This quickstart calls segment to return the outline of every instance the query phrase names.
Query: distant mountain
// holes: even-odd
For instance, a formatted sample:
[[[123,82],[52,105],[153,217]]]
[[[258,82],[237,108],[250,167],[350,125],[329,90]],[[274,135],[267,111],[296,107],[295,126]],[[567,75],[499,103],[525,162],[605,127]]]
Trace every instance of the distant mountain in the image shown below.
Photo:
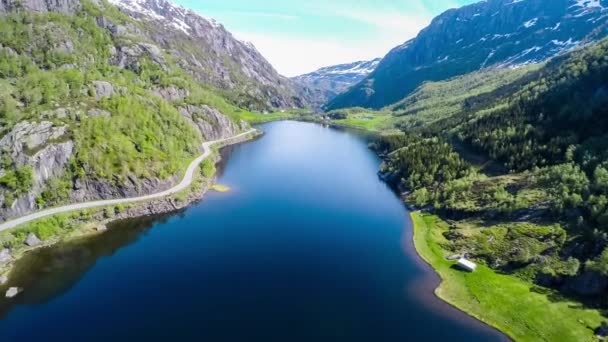
[[[381,59],[381,57],[370,61],[360,61],[347,64],[343,64],[332,66],[322,68],[310,73],[294,77],[292,79],[302,85],[314,90],[317,94],[318,103],[322,105],[333,99],[338,95],[346,91],[351,87],[359,82],[375,70]]]
[[[424,82],[443,80],[484,68],[499,67],[510,67],[542,61],[584,44],[598,40],[608,34],[608,0],[490,0],[448,11],[435,18],[429,26],[420,32],[417,37],[392,50],[380,63],[374,72],[355,86],[329,103],[328,109],[359,106],[374,108],[380,108],[401,100]]]

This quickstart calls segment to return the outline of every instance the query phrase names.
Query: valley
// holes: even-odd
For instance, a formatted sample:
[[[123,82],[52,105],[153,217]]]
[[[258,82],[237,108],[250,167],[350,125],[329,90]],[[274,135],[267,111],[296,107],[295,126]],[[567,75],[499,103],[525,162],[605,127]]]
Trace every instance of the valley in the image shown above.
[[[178,5],[166,0],[0,0],[0,291],[8,296],[0,300],[0,340],[21,340],[19,326],[33,325],[26,339],[124,340],[204,336],[211,340],[326,340],[363,341],[400,339],[518,341],[605,341],[608,333],[608,0],[519,0],[457,1],[459,7],[443,10],[412,36],[380,58],[364,44],[353,50],[339,44],[416,24],[420,13],[377,20],[354,12],[342,17],[285,3],[262,12],[250,9],[257,1]],[[302,65],[313,64],[335,51],[351,51],[357,62],[326,66],[304,73]],[[298,32],[313,16],[318,21],[305,29],[312,35],[332,23],[313,43]],[[231,19],[225,25],[202,14],[201,7]],[[112,327],[103,332],[80,319],[87,316]],[[292,69],[288,78],[272,67],[277,60],[283,68],[286,58]],[[323,46],[327,51],[309,50],[302,56],[297,45]],[[475,265],[466,272],[455,266],[463,260]],[[354,30],[347,38],[337,27],[348,24]],[[251,25],[252,32],[227,29]],[[238,37],[252,37],[261,49]],[[272,28],[290,39],[268,33]],[[73,321],[83,325],[68,332]]]

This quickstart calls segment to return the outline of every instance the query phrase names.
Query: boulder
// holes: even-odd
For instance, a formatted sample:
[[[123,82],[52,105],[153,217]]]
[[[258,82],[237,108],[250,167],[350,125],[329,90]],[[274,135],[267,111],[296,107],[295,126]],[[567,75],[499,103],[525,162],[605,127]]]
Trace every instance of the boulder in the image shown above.
[[[30,233],[27,237],[24,243],[26,243],[24,244],[31,247],[35,247],[38,246],[42,244],[42,242],[34,233]]]
[[[21,291],[21,289],[16,287],[10,287],[6,292],[5,297],[8,298],[12,298],[18,295]]]
[[[97,100],[102,100],[100,99],[111,97],[114,93],[114,88],[112,84],[108,82],[104,81],[93,81],[92,84],[95,90],[95,96]]]
[[[103,232],[108,230],[106,229],[108,229],[106,225],[100,225],[95,228],[95,230],[98,232]]]
[[[10,250],[5,248],[0,251],[0,266],[1,266],[11,261],[12,260],[12,256],[11,255]]]
[[[8,281],[8,277],[4,275],[2,276],[0,276],[0,285],[5,285]]]

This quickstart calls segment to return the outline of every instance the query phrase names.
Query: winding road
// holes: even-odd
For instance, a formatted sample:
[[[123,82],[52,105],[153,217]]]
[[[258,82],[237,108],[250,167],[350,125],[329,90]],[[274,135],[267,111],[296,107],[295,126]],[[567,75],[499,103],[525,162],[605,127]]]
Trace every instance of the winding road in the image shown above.
[[[216,144],[225,142],[243,137],[256,131],[254,128],[248,131],[228,138],[211,141],[206,142],[202,144],[203,154],[191,162],[187,169],[183,179],[179,184],[167,190],[157,193],[138,197],[96,201],[71,204],[65,206],[48,209],[40,211],[12,220],[0,224],[0,232],[16,227],[22,224],[42,218],[62,213],[79,210],[100,207],[129,203],[140,202],[161,198],[177,193],[185,189],[192,183],[196,169],[203,161],[211,155],[211,146]]]

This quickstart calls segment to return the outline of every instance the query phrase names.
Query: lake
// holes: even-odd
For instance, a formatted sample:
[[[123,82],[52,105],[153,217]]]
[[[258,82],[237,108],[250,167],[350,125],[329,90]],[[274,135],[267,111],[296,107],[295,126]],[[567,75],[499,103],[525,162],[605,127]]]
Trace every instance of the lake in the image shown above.
[[[276,122],[260,126],[266,135],[254,141],[224,149],[219,182],[233,188],[229,193],[208,193],[202,201],[179,213],[155,218],[135,219],[112,224],[109,231],[99,236],[63,244],[31,253],[19,262],[18,271],[11,280],[11,285],[24,287],[25,291],[12,301],[1,302],[0,341],[52,340],[79,341],[185,340],[218,341],[494,341],[505,339],[501,334],[437,300],[432,294],[437,282],[436,276],[416,255],[411,242],[411,227],[407,210],[397,196],[376,176],[381,160],[367,148],[368,138],[363,134],[297,122]]]

